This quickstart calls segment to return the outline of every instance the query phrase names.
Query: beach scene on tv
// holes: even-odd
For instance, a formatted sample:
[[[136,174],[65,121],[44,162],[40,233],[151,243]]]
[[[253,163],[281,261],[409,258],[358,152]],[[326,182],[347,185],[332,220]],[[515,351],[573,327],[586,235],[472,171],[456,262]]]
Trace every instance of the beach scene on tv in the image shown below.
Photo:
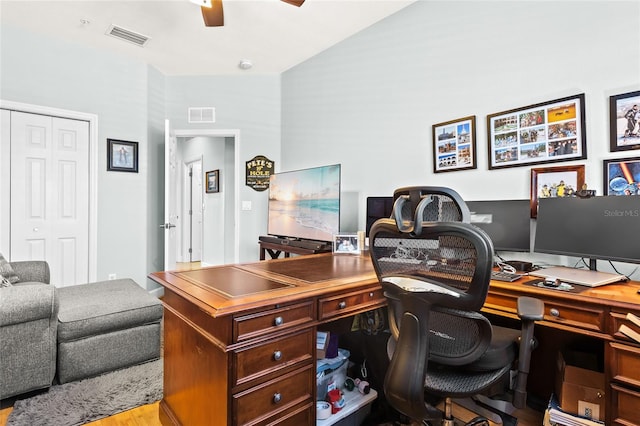
[[[323,241],[333,241],[333,236],[339,232],[340,208],[340,165],[334,165],[274,174],[270,176],[268,230],[269,234],[278,236]]]

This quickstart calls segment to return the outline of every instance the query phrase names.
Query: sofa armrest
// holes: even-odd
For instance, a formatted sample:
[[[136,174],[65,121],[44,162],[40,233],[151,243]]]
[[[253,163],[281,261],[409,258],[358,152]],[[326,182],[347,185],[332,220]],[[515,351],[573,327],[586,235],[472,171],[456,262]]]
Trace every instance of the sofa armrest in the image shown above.
[[[19,278],[20,282],[41,282],[45,284],[50,284],[50,271],[48,263],[45,261],[17,261],[15,262],[10,262],[10,264],[16,274]]]
[[[3,288],[0,289],[0,327],[42,319],[57,317],[59,304],[55,286],[40,284],[34,284],[32,285],[21,285]]]

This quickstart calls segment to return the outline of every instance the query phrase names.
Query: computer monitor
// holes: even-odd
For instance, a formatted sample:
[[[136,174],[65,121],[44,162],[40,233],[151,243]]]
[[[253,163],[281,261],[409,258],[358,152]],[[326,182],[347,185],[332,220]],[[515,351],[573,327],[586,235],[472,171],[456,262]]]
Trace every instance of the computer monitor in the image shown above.
[[[530,224],[530,202],[527,198],[520,200],[498,200],[476,201],[465,201],[471,213],[471,223],[485,231],[489,236],[493,243],[495,251],[530,252],[530,241],[531,237]]]
[[[539,198],[534,245],[534,252],[589,258],[590,269],[596,270],[596,259],[640,264],[640,251],[637,237],[640,233],[640,196],[598,196],[590,198]]]
[[[388,218],[391,216],[393,209],[393,196],[373,196],[367,197],[366,204],[366,222],[365,233],[368,238],[371,227],[376,220],[383,218]]]

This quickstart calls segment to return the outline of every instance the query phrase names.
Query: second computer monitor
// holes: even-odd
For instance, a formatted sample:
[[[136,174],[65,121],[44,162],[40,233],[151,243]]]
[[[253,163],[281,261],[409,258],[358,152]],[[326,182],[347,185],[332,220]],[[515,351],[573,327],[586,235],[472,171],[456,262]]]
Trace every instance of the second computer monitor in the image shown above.
[[[493,243],[495,251],[530,252],[531,231],[530,230],[530,200],[525,199],[521,200],[502,200],[480,201],[466,201],[471,213],[471,223],[483,229],[489,236]]]

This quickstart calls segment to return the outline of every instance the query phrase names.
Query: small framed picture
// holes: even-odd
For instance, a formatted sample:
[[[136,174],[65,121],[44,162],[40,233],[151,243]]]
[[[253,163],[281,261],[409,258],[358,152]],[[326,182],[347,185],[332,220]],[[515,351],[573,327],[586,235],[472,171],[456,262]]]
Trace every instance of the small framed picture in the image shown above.
[[[633,158],[627,158],[603,160],[603,174],[604,178],[603,195],[640,195],[640,157]]]
[[[573,166],[563,166],[531,169],[531,197],[530,201],[531,217],[537,218],[538,202],[538,198],[565,197],[570,197],[575,196],[582,188],[584,184],[585,174],[584,165],[577,165]]]
[[[433,125],[432,128],[434,160],[434,173],[470,169],[476,169],[476,149],[475,126],[475,116],[467,117]]]
[[[640,91],[636,91],[610,97],[610,152],[640,149]]]
[[[138,142],[134,142],[112,139],[107,139],[107,148],[108,152],[107,159],[107,171],[138,172]]]
[[[206,193],[219,193],[219,170],[220,169],[206,172],[205,183]]]
[[[334,253],[341,254],[360,254],[362,249],[359,244],[359,239],[357,234],[340,234],[334,236]]]

